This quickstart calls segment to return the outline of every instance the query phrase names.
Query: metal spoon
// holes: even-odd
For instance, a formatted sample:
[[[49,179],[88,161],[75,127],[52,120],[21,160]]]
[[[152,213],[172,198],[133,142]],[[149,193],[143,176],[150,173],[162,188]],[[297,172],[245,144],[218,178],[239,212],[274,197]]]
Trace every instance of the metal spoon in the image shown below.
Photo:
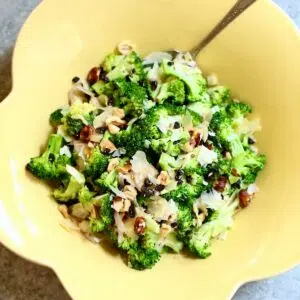
[[[251,5],[258,0],[238,0],[236,3],[230,10],[223,18],[212,30],[203,40],[189,51],[189,52],[193,58],[194,59],[195,59],[202,49],[206,46],[224,29],[241,14]],[[179,53],[171,49],[171,51],[166,51],[169,53],[174,57]]]

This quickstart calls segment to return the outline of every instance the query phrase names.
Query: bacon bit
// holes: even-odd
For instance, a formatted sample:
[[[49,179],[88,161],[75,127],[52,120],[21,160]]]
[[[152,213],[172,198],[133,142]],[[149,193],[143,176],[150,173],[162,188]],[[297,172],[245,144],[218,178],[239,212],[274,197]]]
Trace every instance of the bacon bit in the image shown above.
[[[248,190],[241,190],[239,193],[239,202],[241,207],[243,208],[247,207],[250,203],[251,199],[251,194],[250,196],[248,192],[246,191]]]
[[[137,217],[135,220],[134,227],[134,231],[135,229],[136,234],[140,235],[144,233],[145,231],[146,226],[146,222],[144,218],[142,217]]]
[[[214,189],[220,192],[224,192],[227,182],[227,178],[224,176],[220,176],[218,179],[218,180],[214,186]]]
[[[95,67],[91,69],[88,74],[87,79],[88,83],[91,85],[92,85],[98,81],[99,79],[100,72],[99,68]]]
[[[95,133],[95,129],[92,126],[88,125],[86,126],[84,126],[80,132],[80,139],[84,142],[88,143],[90,140],[91,136]]]

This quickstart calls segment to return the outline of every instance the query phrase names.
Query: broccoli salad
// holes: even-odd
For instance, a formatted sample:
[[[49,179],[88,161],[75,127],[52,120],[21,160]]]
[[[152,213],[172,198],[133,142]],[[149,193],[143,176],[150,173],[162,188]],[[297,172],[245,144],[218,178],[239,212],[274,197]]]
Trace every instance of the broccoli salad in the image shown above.
[[[248,206],[258,189],[255,182],[259,172],[264,168],[266,157],[257,151],[254,133],[260,129],[259,120],[247,119],[252,110],[250,105],[234,99],[227,87],[219,85],[216,75],[205,77],[189,53],[178,52],[174,56],[164,52],[153,52],[143,59],[138,55],[133,44],[123,41],[114,53],[108,54],[100,65],[91,69],[85,80],[74,76],[68,96],[68,104],[50,114],[50,123],[53,129],[44,152],[39,156],[31,159],[26,168],[30,173],[54,187],[52,194],[58,204],[58,208],[70,228],[80,231],[90,240],[97,243],[108,240],[126,255],[129,267],[139,270],[151,268],[160,260],[162,253],[170,251],[178,253],[185,248],[195,257],[206,258],[210,255],[213,239],[224,238],[226,233],[232,226],[235,213]]]

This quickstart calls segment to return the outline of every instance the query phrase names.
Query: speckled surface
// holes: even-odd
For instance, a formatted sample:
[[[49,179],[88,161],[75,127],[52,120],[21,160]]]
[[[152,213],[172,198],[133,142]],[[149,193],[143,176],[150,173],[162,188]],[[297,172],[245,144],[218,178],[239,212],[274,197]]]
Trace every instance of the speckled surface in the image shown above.
[[[7,250],[0,244],[0,300],[63,300],[71,299],[64,289],[53,271],[26,261]],[[0,101],[8,94],[11,88],[11,75],[10,71],[12,50],[19,30],[25,19],[32,10],[40,1],[38,0],[0,0]],[[234,297],[234,300],[300,300],[300,266],[284,274],[270,279],[249,283],[240,288]],[[299,27],[300,25],[300,0],[275,0],[294,20]]]

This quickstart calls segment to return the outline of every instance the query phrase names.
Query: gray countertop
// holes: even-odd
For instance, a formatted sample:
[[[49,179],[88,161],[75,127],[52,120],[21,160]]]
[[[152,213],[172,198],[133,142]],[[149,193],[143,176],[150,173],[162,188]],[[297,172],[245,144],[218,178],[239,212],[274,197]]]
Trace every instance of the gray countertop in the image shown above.
[[[64,289],[53,271],[29,262],[15,255],[0,245],[0,300],[39,300],[43,299],[48,300],[68,300],[70,298]],[[37,0],[0,0],[0,88],[0,101],[9,93],[11,86],[11,76],[10,72],[12,51],[18,31],[31,10],[41,1]],[[296,300],[300,300],[300,266],[284,274],[270,279],[249,283],[240,288],[236,294],[234,300]],[[294,20],[299,27],[300,25],[300,0],[275,0]]]

